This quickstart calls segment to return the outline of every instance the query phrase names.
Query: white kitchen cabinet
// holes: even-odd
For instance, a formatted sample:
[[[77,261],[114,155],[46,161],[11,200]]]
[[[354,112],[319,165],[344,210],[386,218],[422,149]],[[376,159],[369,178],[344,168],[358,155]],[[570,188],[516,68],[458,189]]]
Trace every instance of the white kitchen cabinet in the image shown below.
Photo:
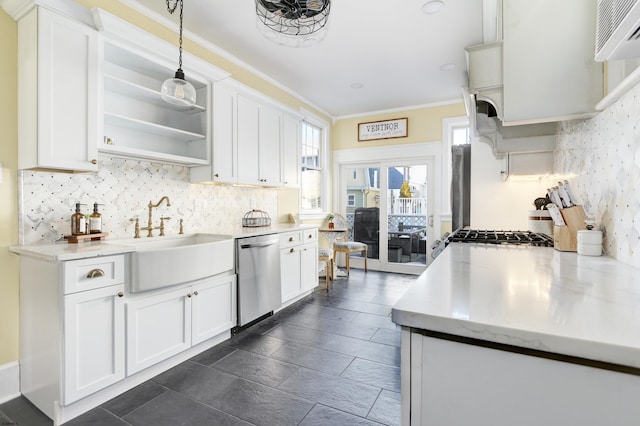
[[[77,171],[96,171],[98,167],[97,141],[102,137],[101,121],[98,98],[100,69],[98,33],[89,26],[41,7],[34,7],[18,20],[18,95],[19,99],[18,116],[18,168],[23,169],[41,168]]]
[[[300,120],[296,117],[286,113],[283,115],[282,138],[282,177],[284,187],[300,187],[300,161],[301,157],[300,153],[301,149],[300,142]]]
[[[124,352],[124,283],[103,288],[71,294],[64,297],[64,370],[64,405],[69,404],[121,380],[125,377]]]
[[[239,94],[237,100],[237,120],[238,125],[237,129],[238,161],[238,183],[257,185],[261,183],[260,179],[259,170],[260,141],[259,116],[260,107],[258,103]]]
[[[318,280],[318,256],[317,233],[317,229],[299,230],[297,231],[280,233],[281,260],[281,296],[283,304],[287,303],[306,293],[317,286]]]
[[[299,187],[300,135],[300,116],[288,108],[233,80],[227,80],[213,84],[212,107],[212,165],[191,168],[191,182],[216,182],[247,185],[275,187]]]
[[[234,183],[238,182],[237,169],[237,157],[236,128],[237,124],[236,119],[236,91],[217,82],[213,87],[213,92],[212,153],[211,166],[191,168],[191,180],[195,182],[209,181],[213,182]]]
[[[259,102],[243,95],[238,93],[237,100],[237,135],[238,155],[238,182],[242,184],[266,186],[282,186],[281,153],[281,127],[282,113],[273,107]]]
[[[301,289],[301,271],[302,267],[301,262],[301,251],[297,246],[285,249],[281,249],[281,295],[282,303],[286,302],[299,294]]]
[[[305,291],[310,290],[316,287],[318,283],[318,247],[317,243],[306,243],[301,248],[301,258],[300,262],[301,264],[301,291]]]
[[[141,294],[130,297],[126,304],[127,319],[126,323],[127,335],[127,375],[131,375],[188,349],[192,346],[230,329],[235,325],[235,275],[220,276],[206,278],[166,292],[155,292],[151,295]]]
[[[546,425],[574,425],[597,426],[610,423],[615,418],[615,425],[635,425],[640,412],[637,402],[637,391],[640,384],[640,376],[629,374],[543,357],[483,346],[430,337],[403,327],[402,334],[401,365],[402,426],[433,425],[459,425],[470,424],[504,426],[517,424],[523,426]]]
[[[47,415],[55,419],[65,407],[120,381],[125,377],[124,259],[124,254],[60,262],[51,262],[28,256],[20,256],[20,369],[21,393]]]
[[[207,278],[198,283],[193,285],[192,308],[192,344],[195,345],[232,328],[236,325],[236,275],[227,275],[227,276]]]
[[[191,346],[191,317],[190,288],[182,288],[159,294],[137,298],[126,303],[127,355],[127,375],[131,375],[187,349]]]

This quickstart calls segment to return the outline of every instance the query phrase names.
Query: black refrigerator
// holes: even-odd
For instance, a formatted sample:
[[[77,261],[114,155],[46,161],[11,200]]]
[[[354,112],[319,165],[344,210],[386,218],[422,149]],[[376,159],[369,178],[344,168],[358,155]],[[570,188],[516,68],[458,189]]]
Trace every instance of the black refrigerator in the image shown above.
[[[452,217],[452,231],[465,227],[470,225],[470,194],[471,172],[471,144],[462,144],[452,146],[452,176],[451,195]]]

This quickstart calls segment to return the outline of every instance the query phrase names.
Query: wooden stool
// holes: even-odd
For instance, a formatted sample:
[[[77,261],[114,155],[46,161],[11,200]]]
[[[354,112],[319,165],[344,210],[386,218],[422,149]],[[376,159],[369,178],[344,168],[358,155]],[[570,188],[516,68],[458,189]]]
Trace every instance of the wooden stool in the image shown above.
[[[329,289],[329,281],[333,279],[334,259],[333,254],[333,250],[329,248],[319,248],[318,253],[318,260],[326,263],[325,270],[326,288]]]

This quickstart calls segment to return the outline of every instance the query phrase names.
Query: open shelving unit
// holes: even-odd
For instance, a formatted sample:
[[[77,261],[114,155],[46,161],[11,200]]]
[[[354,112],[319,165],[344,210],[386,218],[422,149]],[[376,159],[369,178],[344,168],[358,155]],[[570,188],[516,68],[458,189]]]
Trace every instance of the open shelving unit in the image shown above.
[[[210,160],[210,116],[209,111],[211,87],[209,82],[195,78],[186,69],[187,79],[196,87],[197,101],[195,106],[182,108],[165,102],[161,97],[160,88],[164,80],[172,76],[176,72],[169,65],[150,59],[148,54],[141,54],[115,43],[104,41],[103,81],[104,93],[103,99],[104,139],[99,145],[99,151],[109,155],[129,157],[192,166],[208,165]]]

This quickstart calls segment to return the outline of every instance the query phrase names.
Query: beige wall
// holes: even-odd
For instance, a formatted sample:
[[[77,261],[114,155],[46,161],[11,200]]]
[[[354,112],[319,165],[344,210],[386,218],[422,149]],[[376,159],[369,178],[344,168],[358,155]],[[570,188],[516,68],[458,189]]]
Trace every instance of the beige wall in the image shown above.
[[[17,24],[0,8],[0,79],[3,83],[2,94],[0,98],[0,162],[2,166],[0,189],[0,365],[18,360],[18,257],[8,251],[8,246],[18,243],[17,171]]]
[[[388,113],[338,120],[334,125],[333,135],[332,139],[333,143],[332,150],[339,150],[385,146],[390,145],[438,141],[442,140],[442,119],[450,117],[466,116],[465,105],[461,102],[459,103]],[[408,138],[403,138],[358,142],[358,123],[403,118],[408,117]]]

